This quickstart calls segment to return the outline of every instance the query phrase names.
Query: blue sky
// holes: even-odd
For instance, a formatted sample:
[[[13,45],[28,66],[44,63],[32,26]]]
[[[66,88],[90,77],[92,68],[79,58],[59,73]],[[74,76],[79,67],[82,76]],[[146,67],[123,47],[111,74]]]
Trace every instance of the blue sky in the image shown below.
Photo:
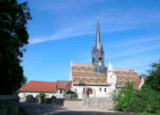
[[[99,8],[100,19],[101,41],[103,45],[105,53],[105,60],[106,66],[110,60],[113,67],[122,68],[128,68],[135,69],[139,74],[144,73],[150,68],[150,64],[159,60],[160,58],[160,0],[28,0],[31,13],[33,20],[28,23],[27,28],[29,35],[29,44],[24,47],[28,50],[24,54],[22,65],[24,69],[24,75],[27,77],[28,81],[33,80],[53,81],[60,80],[68,80],[70,66],[70,62],[77,63],[84,63],[91,64],[91,54],[92,46],[94,45],[96,36],[96,24],[97,8]]]

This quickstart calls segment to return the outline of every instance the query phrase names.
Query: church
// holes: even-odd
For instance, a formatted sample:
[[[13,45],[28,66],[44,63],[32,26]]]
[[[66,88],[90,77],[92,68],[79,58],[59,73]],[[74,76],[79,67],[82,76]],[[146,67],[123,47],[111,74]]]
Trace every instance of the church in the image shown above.
[[[105,62],[103,46],[101,43],[100,36],[100,32],[99,17],[97,17],[97,21],[96,40],[94,47],[93,45],[92,54],[92,64],[82,64],[72,63],[71,61],[70,68],[69,77],[69,81],[46,82],[44,81],[31,81],[19,89],[19,96],[21,100],[25,100],[27,95],[33,95],[33,97],[35,97],[40,93],[42,92],[46,94],[46,98],[50,98],[50,97],[54,96],[57,98],[64,98],[65,96],[65,92],[69,90],[75,91],[78,95],[78,99],[82,99],[85,95],[89,97],[111,97],[113,92],[116,91],[125,85],[128,81],[134,83],[134,88],[137,89],[141,88],[144,82],[145,77],[144,75],[140,76],[138,74],[135,69],[124,69],[112,67],[112,66],[111,62],[109,62],[107,67],[106,68]]]
[[[69,81],[73,81],[72,82],[71,90],[75,91],[78,95],[78,98],[81,99],[83,98],[85,91],[89,97],[110,97],[114,91],[118,91],[118,89],[124,86],[128,81],[134,83],[134,88],[137,89],[141,87],[143,85],[144,81],[143,76],[141,78],[138,74],[135,69],[126,69],[116,68],[112,67],[112,66],[111,62],[109,62],[107,67],[105,66],[104,53],[103,46],[101,43],[100,32],[99,17],[97,17],[97,21],[96,40],[94,47],[93,45],[92,54],[92,64],[81,64],[73,63],[71,62],[70,66]]]

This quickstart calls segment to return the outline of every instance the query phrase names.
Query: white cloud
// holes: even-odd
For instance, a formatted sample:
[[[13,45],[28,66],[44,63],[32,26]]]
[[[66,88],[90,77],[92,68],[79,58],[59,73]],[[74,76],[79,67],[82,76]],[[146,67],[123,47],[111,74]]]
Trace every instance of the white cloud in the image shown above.
[[[95,34],[96,22],[96,17],[94,17],[96,13],[96,9],[91,9],[88,8],[88,6],[93,6],[91,7],[95,8],[95,4],[99,1],[98,0],[90,1],[87,2],[83,0],[78,2],[78,3],[73,0],[69,1],[71,2],[66,1],[60,2],[61,1],[56,1],[54,2],[50,0],[46,0],[48,1],[40,1],[42,2],[36,1],[32,1],[31,4],[40,10],[52,12],[54,15],[58,19],[58,23],[57,21],[55,26],[56,30],[52,35],[42,37],[42,36],[37,37],[33,38],[31,36],[30,40],[30,44],[42,43],[43,42],[57,40],[72,37],[86,35],[91,34]],[[145,28],[151,25],[147,25],[147,24],[160,22],[160,10],[158,9],[150,9],[150,10],[134,8],[128,8],[127,10],[119,8],[103,8],[100,13],[100,17],[101,33],[108,33],[118,31],[122,31],[134,29],[140,29]],[[106,0],[102,0],[101,2],[102,4],[107,1]]]
[[[132,39],[131,40],[127,42],[123,41],[119,44],[118,43],[112,47],[117,47],[115,48],[120,47],[124,47],[136,44],[150,42],[160,40],[160,36],[152,36],[150,37],[138,37],[130,38],[128,39]]]
[[[139,47],[127,50],[123,52],[114,54],[109,54],[108,58],[114,58],[128,56],[142,53],[149,52],[155,49],[159,49],[160,48],[160,44],[155,45],[146,47]]]

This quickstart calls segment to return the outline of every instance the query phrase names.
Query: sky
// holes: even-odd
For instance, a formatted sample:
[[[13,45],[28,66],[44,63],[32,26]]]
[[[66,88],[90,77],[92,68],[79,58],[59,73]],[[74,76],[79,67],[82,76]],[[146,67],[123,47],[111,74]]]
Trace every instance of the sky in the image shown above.
[[[151,68],[150,66],[153,62],[157,62],[160,58],[160,0],[28,0],[28,3],[32,17],[32,20],[27,23],[27,28],[29,35],[29,44],[25,46],[26,50],[24,54],[22,65],[24,69],[24,74],[27,78],[28,81],[33,80],[43,81],[47,81],[68,80],[69,76],[70,65],[71,61],[74,63],[91,64],[91,53],[93,45],[95,44],[96,34],[97,8],[99,9],[100,23],[101,38],[101,42],[104,48],[105,54],[105,65],[107,66],[110,61],[112,64],[113,68],[123,68],[134,69],[140,74],[144,73],[147,74],[147,70]]]

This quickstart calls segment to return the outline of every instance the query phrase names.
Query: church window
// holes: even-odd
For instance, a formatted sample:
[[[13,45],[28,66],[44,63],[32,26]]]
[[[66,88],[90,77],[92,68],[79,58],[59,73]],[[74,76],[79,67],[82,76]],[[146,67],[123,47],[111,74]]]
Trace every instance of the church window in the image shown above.
[[[101,91],[101,88],[98,90]]]
[[[83,92],[85,92],[85,88],[83,88]]]
[[[106,92],[106,88],[104,88],[104,92]]]

